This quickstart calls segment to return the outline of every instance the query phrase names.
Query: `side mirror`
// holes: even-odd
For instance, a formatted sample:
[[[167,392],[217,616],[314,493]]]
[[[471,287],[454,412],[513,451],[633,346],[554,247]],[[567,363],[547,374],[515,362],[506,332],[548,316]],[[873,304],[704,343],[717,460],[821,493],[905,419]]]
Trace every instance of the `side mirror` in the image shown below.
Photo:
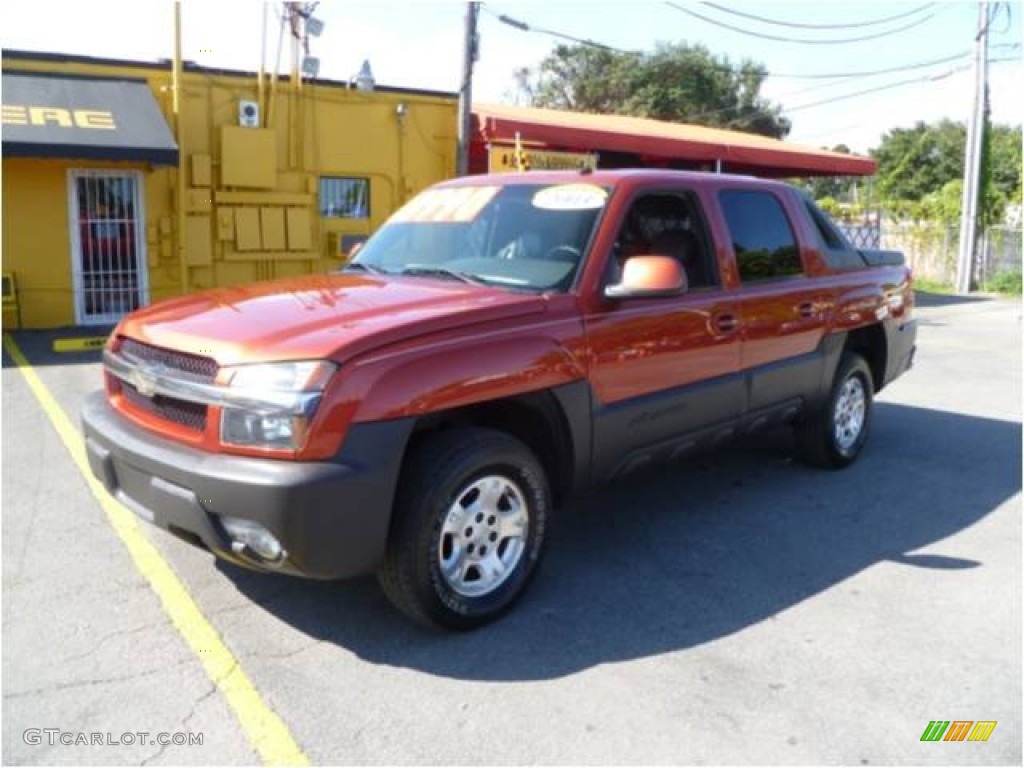
[[[604,287],[604,297],[613,299],[665,297],[681,295],[688,289],[687,279],[679,260],[667,256],[651,255],[640,255],[628,258],[624,265],[620,282]]]

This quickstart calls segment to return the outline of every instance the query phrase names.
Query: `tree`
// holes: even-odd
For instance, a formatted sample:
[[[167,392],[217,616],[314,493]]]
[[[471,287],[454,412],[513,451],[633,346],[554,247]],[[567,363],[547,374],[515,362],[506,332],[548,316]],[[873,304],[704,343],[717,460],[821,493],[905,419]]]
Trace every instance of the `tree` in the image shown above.
[[[1022,133],[1021,126],[997,125],[992,125],[988,140],[987,155],[989,160],[986,180],[992,187],[996,195],[1000,197],[1005,204],[1022,205]]]
[[[781,115],[781,107],[773,104],[759,94],[767,73],[762,65],[746,60],[734,67],[726,56],[713,56],[703,45],[659,44],[652,53],[618,52],[586,45],[559,45],[535,69],[525,68],[516,72],[517,86],[527,102],[535,106],[603,114],[618,114],[677,122],[686,122],[750,132],[782,139],[789,132],[790,122]]]
[[[897,128],[884,134],[880,145],[871,153],[878,163],[877,179],[879,194],[890,204],[918,203],[919,214],[926,217],[935,216],[951,222],[958,220],[960,205],[956,190],[962,189],[966,132],[964,124],[943,120],[932,124],[919,122],[911,128]],[[983,226],[1001,220],[1006,204],[1020,203],[1021,177],[1021,126],[987,125],[983,159],[984,168],[980,212]]]
[[[963,124],[955,123],[947,119],[931,125],[919,121],[911,128],[896,128],[883,135],[880,146],[870,152],[878,164],[877,176],[879,193],[884,199],[917,202],[941,189],[946,183],[963,175],[965,129]]]
[[[802,185],[817,202],[829,198],[836,202],[853,202],[853,191],[857,182],[854,178],[840,176],[832,177],[823,176],[809,178],[803,181]],[[830,149],[826,147],[822,148],[833,152],[847,154],[851,154],[850,148],[844,144],[837,144]]]

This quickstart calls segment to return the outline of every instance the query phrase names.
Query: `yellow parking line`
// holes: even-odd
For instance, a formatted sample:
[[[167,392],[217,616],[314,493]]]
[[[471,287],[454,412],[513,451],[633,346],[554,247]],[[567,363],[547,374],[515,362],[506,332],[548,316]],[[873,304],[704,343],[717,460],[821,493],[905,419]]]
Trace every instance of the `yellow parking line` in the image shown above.
[[[81,435],[38,376],[10,334],[3,334],[3,345],[18,367],[107,516],[109,521],[128,550],[138,569],[162,602],[165,612],[203,666],[209,678],[220,690],[249,740],[265,765],[308,765],[308,760],[281,719],[264,701],[216,630],[202,613],[182,582],[159,552],[142,533],[132,512],[111,497],[91,472]]]

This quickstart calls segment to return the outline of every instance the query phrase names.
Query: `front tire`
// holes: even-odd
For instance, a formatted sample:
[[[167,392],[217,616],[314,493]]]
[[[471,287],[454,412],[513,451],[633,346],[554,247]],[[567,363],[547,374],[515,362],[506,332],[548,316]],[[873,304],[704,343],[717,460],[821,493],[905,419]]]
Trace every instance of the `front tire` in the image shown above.
[[[551,502],[547,479],[540,464],[524,444],[507,434],[479,428],[449,429],[421,442],[412,449],[401,477],[386,557],[377,577],[388,598],[405,614],[423,625],[465,631],[485,624],[503,615],[523,593],[542,555]]]
[[[856,461],[869,435],[874,393],[871,372],[863,356],[847,352],[842,358],[836,372],[828,399],[819,411],[795,425],[796,455],[803,462],[815,466],[837,469],[846,467]]]

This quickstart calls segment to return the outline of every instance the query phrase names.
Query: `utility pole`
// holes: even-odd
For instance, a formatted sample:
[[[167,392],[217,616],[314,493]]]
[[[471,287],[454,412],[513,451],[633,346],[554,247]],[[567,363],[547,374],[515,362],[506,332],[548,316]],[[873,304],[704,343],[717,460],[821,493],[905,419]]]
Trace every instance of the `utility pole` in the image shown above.
[[[183,295],[189,292],[189,271],[185,251],[186,204],[185,173],[186,152],[184,138],[184,122],[182,116],[183,95],[182,90],[183,75],[181,17],[181,0],[174,0],[174,56],[172,66],[172,109],[174,117],[175,138],[178,146],[178,157],[175,193],[175,249],[180,272],[180,286]]]
[[[461,176],[468,174],[469,164],[469,148],[471,136],[472,80],[474,63],[477,59],[478,48],[477,25],[480,3],[475,1],[467,2],[465,22],[464,55],[462,85],[460,89],[456,175]]]
[[[958,294],[967,294],[970,290],[970,283],[973,272],[975,246],[977,241],[977,226],[984,124],[985,101],[987,90],[987,63],[988,9],[985,0],[978,0],[978,30],[975,42],[975,58],[974,63],[975,87],[972,114],[967,124],[960,234],[955,289]]]

